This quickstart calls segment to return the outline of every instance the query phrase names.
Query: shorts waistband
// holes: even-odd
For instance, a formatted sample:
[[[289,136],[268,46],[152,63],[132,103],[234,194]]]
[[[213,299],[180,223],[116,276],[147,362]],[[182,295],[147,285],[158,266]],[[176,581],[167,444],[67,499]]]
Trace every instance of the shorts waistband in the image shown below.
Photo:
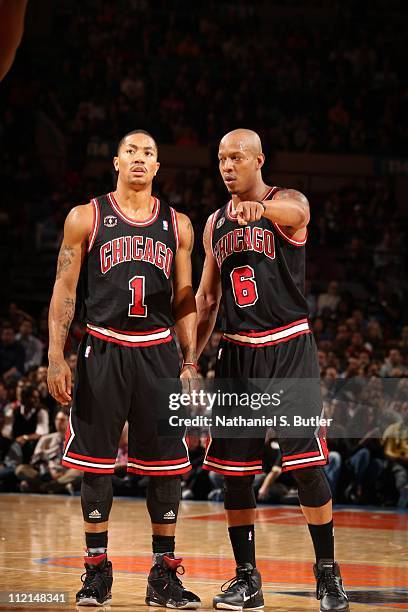
[[[88,333],[100,339],[125,346],[138,347],[142,346],[145,347],[170,342],[173,338],[170,328],[163,328],[147,331],[141,331],[133,332],[118,330],[111,328],[106,328],[87,323],[87,329]]]
[[[311,333],[311,330],[307,319],[302,319],[281,327],[259,332],[224,333],[223,338],[228,341],[237,344],[255,347],[260,347],[273,345],[290,340],[298,336]]]

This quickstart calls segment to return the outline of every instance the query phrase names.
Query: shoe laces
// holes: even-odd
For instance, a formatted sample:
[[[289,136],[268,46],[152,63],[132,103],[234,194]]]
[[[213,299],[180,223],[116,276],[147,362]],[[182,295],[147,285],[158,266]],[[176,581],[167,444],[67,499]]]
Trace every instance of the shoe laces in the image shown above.
[[[177,568],[174,569],[168,566],[164,566],[163,568],[165,572],[168,576],[170,582],[182,587],[182,582],[179,577],[180,576],[184,575],[185,571],[185,570],[184,566],[178,564]]]
[[[317,590],[316,595],[319,600],[325,594],[331,595],[336,597],[343,596],[340,579],[334,572],[331,568],[326,570],[323,570],[317,584]]]
[[[221,587],[221,591],[224,592],[230,591],[233,592],[238,592],[243,589],[249,586],[249,595],[252,596],[253,592],[252,581],[243,575],[241,571],[232,578],[226,581]]]
[[[81,576],[81,580],[84,585],[84,588],[89,588],[93,587],[98,588],[104,581],[105,574],[100,569],[96,568],[88,568]]]

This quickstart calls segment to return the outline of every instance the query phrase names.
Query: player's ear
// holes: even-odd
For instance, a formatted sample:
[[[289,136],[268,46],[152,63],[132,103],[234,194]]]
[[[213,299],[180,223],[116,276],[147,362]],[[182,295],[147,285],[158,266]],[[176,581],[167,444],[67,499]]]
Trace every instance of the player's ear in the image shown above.
[[[160,163],[158,162],[156,162],[156,167],[155,176],[156,176],[160,167]]]
[[[119,170],[119,162],[118,157],[114,157],[113,160],[113,164],[116,171],[117,173]]]
[[[260,153],[257,157],[257,168],[260,169],[261,169],[265,162],[265,157],[263,153]]]

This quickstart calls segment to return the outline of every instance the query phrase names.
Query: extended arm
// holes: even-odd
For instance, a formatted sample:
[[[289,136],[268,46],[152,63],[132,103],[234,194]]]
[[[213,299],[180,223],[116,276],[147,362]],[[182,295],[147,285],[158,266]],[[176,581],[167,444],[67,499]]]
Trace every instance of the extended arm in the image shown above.
[[[175,269],[173,289],[174,290],[173,305],[173,311],[176,323],[175,327],[183,355],[184,362],[195,364],[197,363],[196,347],[197,329],[197,325],[196,308],[192,286],[192,276],[191,255],[194,243],[194,232],[189,218],[185,214],[177,213],[177,218],[179,230],[179,247],[175,259]],[[186,365],[183,369],[181,375],[183,377],[194,377],[197,375],[195,367]]]
[[[212,217],[210,217],[207,222],[204,230],[203,241],[205,252],[205,259],[199,288],[196,295],[197,313],[197,352],[198,358],[206,345],[210,337],[215,325],[221,297],[221,279],[219,269],[212,252],[211,243],[211,223]]]
[[[90,205],[76,207],[71,210],[66,219],[64,230],[64,236],[58,259],[56,278],[49,311],[49,352],[48,385],[50,394],[61,404],[66,405],[71,401],[71,371],[64,359],[64,348],[71,323],[74,317],[77,285],[82,261],[85,254],[87,240],[92,228],[93,213]]]
[[[296,240],[303,240],[306,235],[306,228],[310,220],[309,204],[307,199],[301,192],[291,189],[281,189],[274,194],[273,198],[262,203],[245,201],[238,204],[236,208],[236,212],[238,216],[238,223],[246,226],[248,222],[258,220],[263,216],[273,222],[282,227],[289,236]]]

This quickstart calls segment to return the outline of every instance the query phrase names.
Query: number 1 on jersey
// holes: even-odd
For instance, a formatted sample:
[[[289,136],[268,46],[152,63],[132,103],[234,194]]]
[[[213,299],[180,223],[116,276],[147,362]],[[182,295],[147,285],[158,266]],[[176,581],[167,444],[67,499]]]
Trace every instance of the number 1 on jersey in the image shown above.
[[[144,303],[145,295],[145,276],[133,276],[129,281],[129,288],[132,293],[132,300],[129,306],[128,312],[128,316],[137,317],[147,317],[147,308]]]
[[[232,270],[230,274],[235,301],[240,308],[254,305],[258,299],[258,293],[254,269],[250,266],[246,265],[246,266],[237,267]]]

